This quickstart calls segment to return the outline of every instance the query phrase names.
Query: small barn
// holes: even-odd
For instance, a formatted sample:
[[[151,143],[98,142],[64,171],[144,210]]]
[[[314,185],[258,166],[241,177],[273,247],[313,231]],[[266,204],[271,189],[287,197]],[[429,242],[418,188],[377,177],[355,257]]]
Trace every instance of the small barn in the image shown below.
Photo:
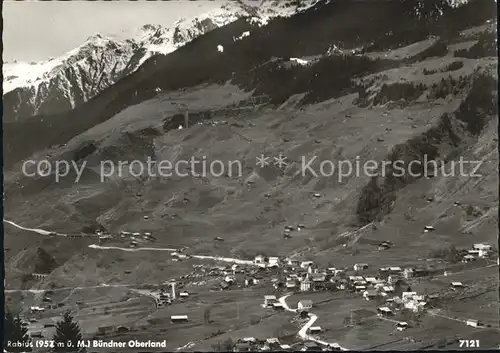
[[[180,323],[187,322],[188,320],[188,316],[186,315],[172,315],[171,318],[171,322],[174,323]]]

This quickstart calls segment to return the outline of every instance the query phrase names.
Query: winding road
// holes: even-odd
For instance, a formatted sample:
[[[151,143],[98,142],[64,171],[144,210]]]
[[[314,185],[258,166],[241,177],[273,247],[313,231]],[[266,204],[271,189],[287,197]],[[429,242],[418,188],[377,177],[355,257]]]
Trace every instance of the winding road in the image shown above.
[[[92,244],[88,247],[97,250],[114,250],[127,252],[150,251],[163,251],[172,253],[178,251],[178,249],[170,248],[143,247],[135,248],[130,248],[111,246],[101,246],[96,244]],[[252,260],[243,260],[235,258],[230,258],[217,256],[201,255],[190,255],[190,257],[205,260],[205,259],[238,264],[251,266],[255,265]],[[30,228],[21,226],[11,221],[4,219],[3,221],[16,227],[23,230],[34,232],[41,235],[55,235],[59,236],[68,237],[68,234],[58,233],[37,228]]]
[[[31,231],[37,233],[41,235],[47,235],[45,236],[52,235],[67,236],[66,234],[62,234],[56,233],[49,231],[41,229],[35,228],[27,228],[19,225],[11,221],[7,220],[4,219],[3,221],[17,228],[22,230]]]
[[[308,334],[307,332],[310,328],[316,321],[318,318],[318,316],[312,313],[309,313],[309,321],[299,330],[298,335],[301,339],[315,342],[322,345],[331,347],[339,349],[343,351],[347,351],[348,349],[341,346],[337,343],[329,343],[325,341],[316,338]],[[297,313],[298,309],[293,309],[287,304],[286,299],[292,295],[288,294],[281,297],[280,296],[279,301],[283,306],[286,311]]]
[[[102,246],[94,244],[90,244],[92,245],[89,245],[89,248],[101,250],[116,250],[128,252],[149,251],[161,251],[174,252],[178,250],[179,249],[167,248],[153,248],[149,247],[135,248],[126,248],[111,246]]]

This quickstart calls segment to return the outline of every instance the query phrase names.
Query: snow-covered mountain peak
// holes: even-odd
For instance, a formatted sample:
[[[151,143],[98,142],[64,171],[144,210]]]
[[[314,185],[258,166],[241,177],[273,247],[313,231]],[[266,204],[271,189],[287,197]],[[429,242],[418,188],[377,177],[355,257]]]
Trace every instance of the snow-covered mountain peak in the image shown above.
[[[47,112],[54,112],[72,109],[77,105],[91,98],[123,77],[137,70],[147,59],[156,54],[168,54],[196,38],[212,30],[226,25],[243,17],[249,18],[261,25],[267,23],[271,18],[280,16],[287,17],[312,6],[320,0],[265,0],[261,1],[233,0],[224,3],[218,8],[192,18],[180,18],[170,28],[159,24],[146,24],[141,27],[127,39],[117,40],[99,33],[91,36],[79,46],[58,57],[37,63],[5,63],[3,67],[4,79],[4,102],[7,98],[9,109],[3,114],[10,119]],[[239,40],[251,34],[245,32],[234,40]]]

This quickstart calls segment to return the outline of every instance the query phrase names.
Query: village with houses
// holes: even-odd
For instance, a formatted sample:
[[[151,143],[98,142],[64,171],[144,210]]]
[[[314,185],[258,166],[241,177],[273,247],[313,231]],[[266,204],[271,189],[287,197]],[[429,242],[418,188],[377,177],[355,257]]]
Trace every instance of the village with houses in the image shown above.
[[[323,267],[306,257],[298,256],[285,257],[257,255],[252,259],[232,259],[190,254],[188,249],[171,249],[169,255],[173,264],[195,261],[189,273],[156,285],[145,286],[133,291],[154,301],[154,311],[172,313],[160,322],[176,328],[210,323],[210,313],[205,310],[203,320],[198,313],[193,317],[190,310],[183,311],[178,309],[184,305],[197,302],[204,291],[210,293],[229,293],[242,291],[254,298],[260,294],[260,304],[249,311],[262,310],[270,315],[288,316],[298,332],[284,337],[261,336],[233,336],[219,344],[220,350],[245,351],[329,351],[359,349],[345,346],[326,337],[337,330],[366,325],[368,321],[383,323],[386,328],[385,335],[395,335],[406,344],[418,344],[418,339],[411,333],[421,326],[423,318],[442,318],[460,322],[464,327],[479,328],[491,327],[493,322],[480,316],[457,318],[442,316],[440,312],[447,296],[457,296],[474,289],[474,281],[455,279],[461,273],[495,267],[498,263],[498,254],[490,244],[478,243],[467,249],[455,249],[458,259],[453,264],[441,260],[430,266],[429,259],[416,266],[399,265],[379,267],[369,263],[355,263],[350,266],[332,267]],[[51,299],[59,290],[48,290],[38,301],[39,305],[30,306],[28,320],[32,339],[44,339],[55,329],[54,319],[49,319],[53,312],[65,306],[65,302]],[[99,249],[127,249],[118,247],[128,244],[129,249],[136,249],[148,242],[154,242],[155,238],[151,233],[128,232],[122,231],[115,237],[99,230],[95,235],[99,238]],[[354,302],[337,328],[332,328],[324,309],[325,303],[334,299]],[[98,326],[93,338],[117,340],[121,337],[137,334],[137,328],[124,325]],[[384,241],[379,244],[377,250],[381,254],[395,245],[390,242]],[[284,234],[289,235],[292,230],[306,227],[301,224],[297,227],[286,227]],[[92,305],[79,300],[76,304],[82,310]],[[146,321],[152,326],[159,320]]]

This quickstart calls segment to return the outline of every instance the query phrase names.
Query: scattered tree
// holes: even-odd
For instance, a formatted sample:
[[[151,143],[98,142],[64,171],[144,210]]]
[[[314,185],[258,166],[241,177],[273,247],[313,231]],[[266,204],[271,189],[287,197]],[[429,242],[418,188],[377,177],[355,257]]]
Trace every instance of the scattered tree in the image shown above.
[[[222,347],[223,351],[233,351],[234,344],[231,338],[229,338],[223,342]]]
[[[229,338],[223,342],[219,341],[218,340],[217,344],[212,345],[213,351],[218,352],[232,352],[234,347],[234,344],[231,338]]]
[[[57,268],[57,263],[54,257],[49,254],[45,249],[41,248],[37,248],[37,256],[35,264],[34,272],[36,273],[47,274],[51,272],[56,268]]]
[[[73,317],[68,309],[64,314],[62,320],[56,324],[56,332],[53,337],[53,339],[56,348],[53,350],[56,352],[85,352],[86,349],[78,348],[78,341],[82,340],[82,336],[80,328],[77,322],[75,322]],[[64,347],[58,347],[58,343]]]
[[[449,246],[451,247],[445,248],[439,248],[432,251],[431,252],[429,257],[432,258],[436,258],[443,259],[448,262],[455,263],[459,262],[461,259],[460,253],[457,250],[454,245]]]
[[[207,324],[211,323],[210,316],[211,316],[211,312],[212,308],[211,307],[207,307],[204,312],[204,320],[206,324]]]
[[[31,340],[28,334],[27,324],[19,317],[19,315],[14,316],[9,310],[7,310],[4,322],[4,343],[5,351],[10,352],[24,352],[31,351],[31,348],[26,348],[29,344]],[[20,343],[21,347],[7,347],[7,342],[13,342]]]

